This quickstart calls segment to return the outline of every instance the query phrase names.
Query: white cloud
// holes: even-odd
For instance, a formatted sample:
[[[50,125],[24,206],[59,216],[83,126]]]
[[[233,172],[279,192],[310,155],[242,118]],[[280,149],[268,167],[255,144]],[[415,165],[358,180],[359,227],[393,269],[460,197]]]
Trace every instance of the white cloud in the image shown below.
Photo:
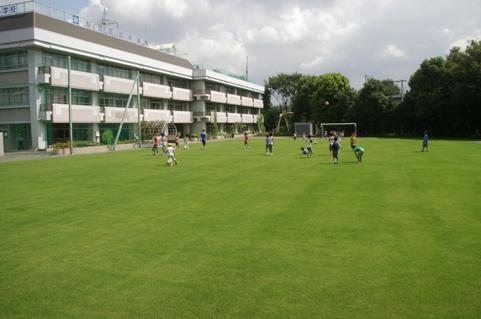
[[[90,4],[82,10],[82,15],[98,20],[101,16],[103,6],[108,7],[110,18],[119,21],[123,31],[143,36],[146,26],[149,43],[174,43],[180,51],[188,53],[190,60],[194,62],[207,62],[238,73],[245,71],[245,55],[249,55],[249,72],[252,79],[259,82],[277,73],[298,71],[316,74],[327,72],[339,72],[345,74],[357,88],[362,85],[364,73],[379,78],[408,78],[424,59],[444,54],[452,45],[465,46],[466,41],[475,38],[480,39],[481,22],[479,15],[481,4],[480,0],[438,0],[434,9],[428,0],[402,2],[391,0],[245,0],[230,0],[90,0]]]
[[[454,47],[458,47],[462,50],[465,50],[470,40],[481,40],[481,29],[476,29],[478,30],[474,30],[472,34],[463,36],[459,38],[451,43],[450,43],[446,52],[449,52],[450,49]]]
[[[405,52],[397,47],[397,46],[393,44],[389,44],[384,50],[381,54],[380,56],[383,57],[403,58],[406,58],[407,56]]]

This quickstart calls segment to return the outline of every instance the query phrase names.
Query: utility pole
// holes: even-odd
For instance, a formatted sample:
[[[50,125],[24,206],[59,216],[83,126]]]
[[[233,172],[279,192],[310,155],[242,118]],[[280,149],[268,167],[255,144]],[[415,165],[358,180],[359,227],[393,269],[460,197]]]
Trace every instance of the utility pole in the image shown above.
[[[69,54],[68,59],[68,104],[69,124],[69,143],[70,155],[73,155],[73,134],[72,113],[72,97],[71,76],[71,57]]]

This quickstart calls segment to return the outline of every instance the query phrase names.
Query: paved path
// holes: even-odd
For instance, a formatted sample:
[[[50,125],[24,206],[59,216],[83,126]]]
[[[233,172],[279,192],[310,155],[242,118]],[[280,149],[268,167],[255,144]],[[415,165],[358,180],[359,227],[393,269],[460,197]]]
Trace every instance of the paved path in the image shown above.
[[[48,152],[32,151],[19,151],[17,152],[6,152],[4,156],[0,156],[0,164],[13,161],[24,160],[28,160],[44,158],[55,157]]]

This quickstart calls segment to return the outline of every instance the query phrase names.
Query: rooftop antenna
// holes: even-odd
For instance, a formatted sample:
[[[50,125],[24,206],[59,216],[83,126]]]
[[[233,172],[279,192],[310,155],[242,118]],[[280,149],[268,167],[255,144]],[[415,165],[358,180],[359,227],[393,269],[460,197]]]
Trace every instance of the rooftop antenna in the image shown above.
[[[119,27],[119,23],[118,22],[114,20],[108,19],[107,15],[108,13],[108,8],[106,7],[104,7],[102,17],[99,24],[97,24],[100,28],[102,33],[108,33],[108,31],[110,28],[110,26],[115,26],[118,32]]]
[[[246,56],[246,72],[245,70],[246,76],[246,80],[248,80],[248,56]]]

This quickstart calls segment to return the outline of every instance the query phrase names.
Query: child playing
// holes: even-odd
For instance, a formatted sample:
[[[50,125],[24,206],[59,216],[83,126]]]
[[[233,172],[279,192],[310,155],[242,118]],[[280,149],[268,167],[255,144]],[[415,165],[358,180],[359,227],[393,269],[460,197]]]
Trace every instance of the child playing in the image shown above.
[[[174,148],[170,143],[167,148],[168,158],[168,159],[166,164],[172,166],[174,162],[175,164],[176,166],[177,164],[177,162],[174,153],[175,153],[175,149]]]
[[[189,149],[189,137],[190,136],[186,135],[184,137],[184,148],[185,150]]]
[[[428,132],[426,131],[424,131],[423,142],[422,147],[422,151],[423,153],[426,148],[426,152],[430,151],[428,149],[428,143],[429,139]]]
[[[338,152],[341,146],[339,142],[337,137],[334,137],[333,143],[331,147],[332,151],[332,153],[334,164],[338,164],[339,162],[338,156]]]
[[[362,163],[362,158],[365,151],[363,147],[354,145],[356,146],[353,149],[355,155],[357,159],[358,163]]]
[[[152,142],[153,144],[152,148],[153,156],[157,155],[159,154],[158,147],[160,143],[160,136],[156,133],[153,138]]]
[[[249,147],[248,142],[248,133],[246,132],[244,132],[244,147],[247,148]]]
[[[273,135],[271,132],[268,136],[267,142],[268,144],[268,155],[273,155],[273,146],[274,144]]]
[[[265,143],[266,155],[268,155],[269,143],[269,134],[266,135]]]
[[[312,151],[312,147],[313,141],[310,134],[307,137],[306,141],[305,139],[306,145],[306,149],[307,147],[308,156],[306,157],[310,158],[311,157],[313,153]]]
[[[167,152],[167,148],[168,140],[164,133],[162,133],[160,138],[160,142],[162,150],[162,154],[160,155],[166,154]]]
[[[350,138],[350,144],[352,149],[354,149],[356,146],[357,140],[356,133],[352,133],[352,134]]]
[[[309,155],[309,154],[308,150],[303,147],[301,147],[301,154],[304,155]]]

